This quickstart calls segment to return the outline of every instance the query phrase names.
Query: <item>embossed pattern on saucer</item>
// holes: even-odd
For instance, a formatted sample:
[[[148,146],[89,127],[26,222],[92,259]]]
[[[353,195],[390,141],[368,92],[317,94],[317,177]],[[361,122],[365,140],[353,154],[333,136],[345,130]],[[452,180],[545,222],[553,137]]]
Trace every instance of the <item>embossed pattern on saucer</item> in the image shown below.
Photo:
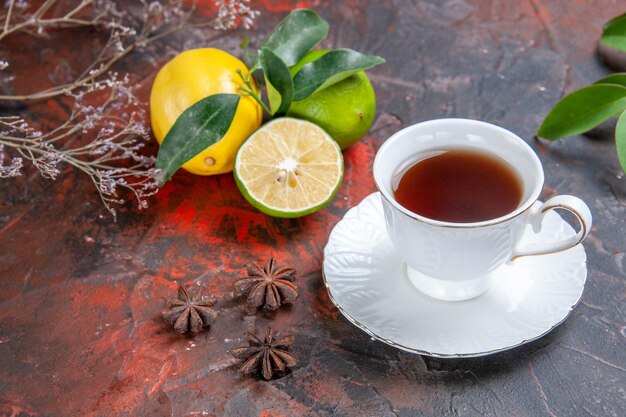
[[[457,302],[440,301],[422,294],[409,281],[404,266],[387,235],[379,193],[373,193],[349,211],[333,230],[324,251],[324,281],[333,302],[347,319],[372,336],[390,345],[410,352],[437,357],[463,357],[482,356],[513,348],[543,336],[565,320],[581,297],[587,275],[585,251],[582,244],[561,253],[519,259],[509,265],[504,265],[493,273],[499,274],[496,284],[483,295],[472,300]],[[529,242],[547,237],[574,235],[574,229],[555,212],[549,212],[544,221],[542,231],[536,236],[529,228],[523,236]]]

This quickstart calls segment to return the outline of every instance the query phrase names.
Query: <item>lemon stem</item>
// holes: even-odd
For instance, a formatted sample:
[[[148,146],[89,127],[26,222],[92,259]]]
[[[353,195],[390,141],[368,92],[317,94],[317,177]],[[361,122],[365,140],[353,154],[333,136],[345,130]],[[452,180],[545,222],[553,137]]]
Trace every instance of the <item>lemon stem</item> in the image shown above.
[[[272,112],[256,93],[254,91],[249,78],[252,73],[259,67],[256,63],[250,70],[246,76],[244,77],[241,70],[239,69],[236,70],[237,74],[239,75],[246,87],[240,85],[239,89],[244,92],[249,96],[253,98],[263,109],[268,115],[272,116]]]

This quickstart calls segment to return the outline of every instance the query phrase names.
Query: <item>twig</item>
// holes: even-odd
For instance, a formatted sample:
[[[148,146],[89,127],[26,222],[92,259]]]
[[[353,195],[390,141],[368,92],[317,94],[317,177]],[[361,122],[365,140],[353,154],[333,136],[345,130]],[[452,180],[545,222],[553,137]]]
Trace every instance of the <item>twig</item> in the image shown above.
[[[80,26],[109,29],[108,40],[96,58],[74,81],[27,94],[0,95],[0,101],[12,101],[25,102],[67,95],[74,100],[68,119],[46,132],[41,132],[19,116],[0,116],[0,178],[12,178],[20,175],[25,161],[31,162],[45,178],[55,179],[61,172],[57,166],[63,162],[88,175],[96,188],[105,207],[115,216],[114,205],[124,204],[126,191],[134,196],[140,208],[147,207],[146,199],[158,191],[156,179],[159,171],[154,168],[155,157],[143,155],[141,151],[149,139],[143,107],[136,98],[127,75],[121,78],[111,68],[133,51],[180,30],[210,26],[216,29],[229,29],[240,23],[248,27],[258,13],[247,7],[248,0],[214,0],[219,9],[216,19],[198,23],[190,23],[195,9],[195,0],[189,9],[183,8],[184,0],[142,1],[143,10],[139,30],[133,28],[134,16],[117,10],[113,1],[84,0],[60,16],[45,16],[53,7],[57,10],[64,0],[47,0],[29,15],[18,0],[10,0],[0,35],[0,41],[13,33],[22,32],[34,35],[43,35],[46,30]],[[6,70],[10,63],[0,60],[0,71]]]

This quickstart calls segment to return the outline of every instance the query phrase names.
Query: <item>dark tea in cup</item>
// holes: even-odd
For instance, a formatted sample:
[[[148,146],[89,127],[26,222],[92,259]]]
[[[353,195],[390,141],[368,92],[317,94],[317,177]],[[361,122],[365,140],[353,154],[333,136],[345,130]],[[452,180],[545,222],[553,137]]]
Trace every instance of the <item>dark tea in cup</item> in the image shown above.
[[[494,219],[510,213],[520,206],[523,196],[523,184],[519,175],[510,164],[500,157],[487,152],[463,148],[450,148],[430,151],[420,154],[397,172],[392,181],[394,196],[397,202],[412,212],[434,220],[458,223],[472,223]]]
[[[404,128],[390,137],[378,150],[373,165],[373,176],[380,194],[387,235],[399,257],[405,264],[408,279],[421,292],[437,299],[451,301],[469,300],[487,291],[502,274],[495,272],[501,267],[522,257],[557,253],[578,245],[592,228],[592,217],[587,205],[577,197],[566,195],[554,196],[542,203],[538,199],[544,183],[544,175],[540,160],[532,149],[522,138],[501,127],[481,121],[462,119],[441,119],[423,122]],[[558,216],[553,209],[563,209],[572,213],[580,223],[577,233],[559,237],[545,233],[539,237],[540,224],[548,217]]]

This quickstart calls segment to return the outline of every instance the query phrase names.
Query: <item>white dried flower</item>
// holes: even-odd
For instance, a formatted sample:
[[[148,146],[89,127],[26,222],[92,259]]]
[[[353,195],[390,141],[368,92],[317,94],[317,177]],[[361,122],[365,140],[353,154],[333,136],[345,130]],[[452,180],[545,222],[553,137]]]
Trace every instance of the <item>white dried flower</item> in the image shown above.
[[[249,6],[250,0],[214,0],[218,8],[218,14],[214,26],[216,29],[223,30],[231,29],[235,27],[240,23],[247,29],[251,27],[256,17],[260,14],[258,11],[252,10]]]
[[[163,13],[163,7],[160,2],[156,1],[152,1],[148,6],[148,12],[154,15],[160,14]]]
[[[144,106],[135,93],[135,85],[128,75],[121,76],[110,68],[132,51],[166,35],[190,27],[212,27],[218,29],[230,29],[239,25],[249,28],[259,13],[251,9],[249,0],[214,0],[219,9],[215,20],[192,21],[195,1],[188,8],[186,0],[140,0],[144,10],[138,14],[131,8],[118,10],[117,5],[123,7],[133,2],[118,2],[110,0],[84,0],[64,3],[60,8],[62,0],[47,0],[32,6],[22,0],[5,0],[5,5],[13,8],[11,18],[0,30],[0,41],[15,32],[45,35],[48,29],[57,29],[76,26],[89,26],[110,32],[108,40],[88,70],[69,83],[23,96],[1,96],[0,101],[21,101],[53,98],[64,95],[75,101],[66,121],[44,134],[19,116],[0,116],[0,177],[5,178],[19,176],[26,161],[45,177],[55,180],[61,173],[62,164],[70,165],[89,176],[95,185],[106,208],[115,216],[114,205],[124,203],[130,195],[134,196],[139,208],[147,208],[147,199],[158,191],[157,181],[160,171],[154,168],[155,156],[142,154],[146,141],[150,140]],[[16,77],[2,73],[0,81],[8,86]],[[8,60],[0,60],[0,72],[9,66]],[[75,18],[80,11],[80,19]]]
[[[32,159],[33,164],[37,167],[43,177],[51,179],[55,179],[60,174],[60,170],[56,167],[63,159],[63,154],[54,148],[51,144],[47,143],[42,143],[41,147],[44,152],[41,157]]]
[[[4,145],[0,143],[0,178],[11,178],[16,177],[21,175],[21,170],[23,166],[22,158],[18,157],[13,157],[8,165],[4,165],[5,154],[4,153]]]
[[[23,0],[5,0],[5,7],[8,8],[10,7],[11,3],[13,3],[13,8],[16,9],[23,10],[28,8],[29,7],[29,3],[27,1]]]

